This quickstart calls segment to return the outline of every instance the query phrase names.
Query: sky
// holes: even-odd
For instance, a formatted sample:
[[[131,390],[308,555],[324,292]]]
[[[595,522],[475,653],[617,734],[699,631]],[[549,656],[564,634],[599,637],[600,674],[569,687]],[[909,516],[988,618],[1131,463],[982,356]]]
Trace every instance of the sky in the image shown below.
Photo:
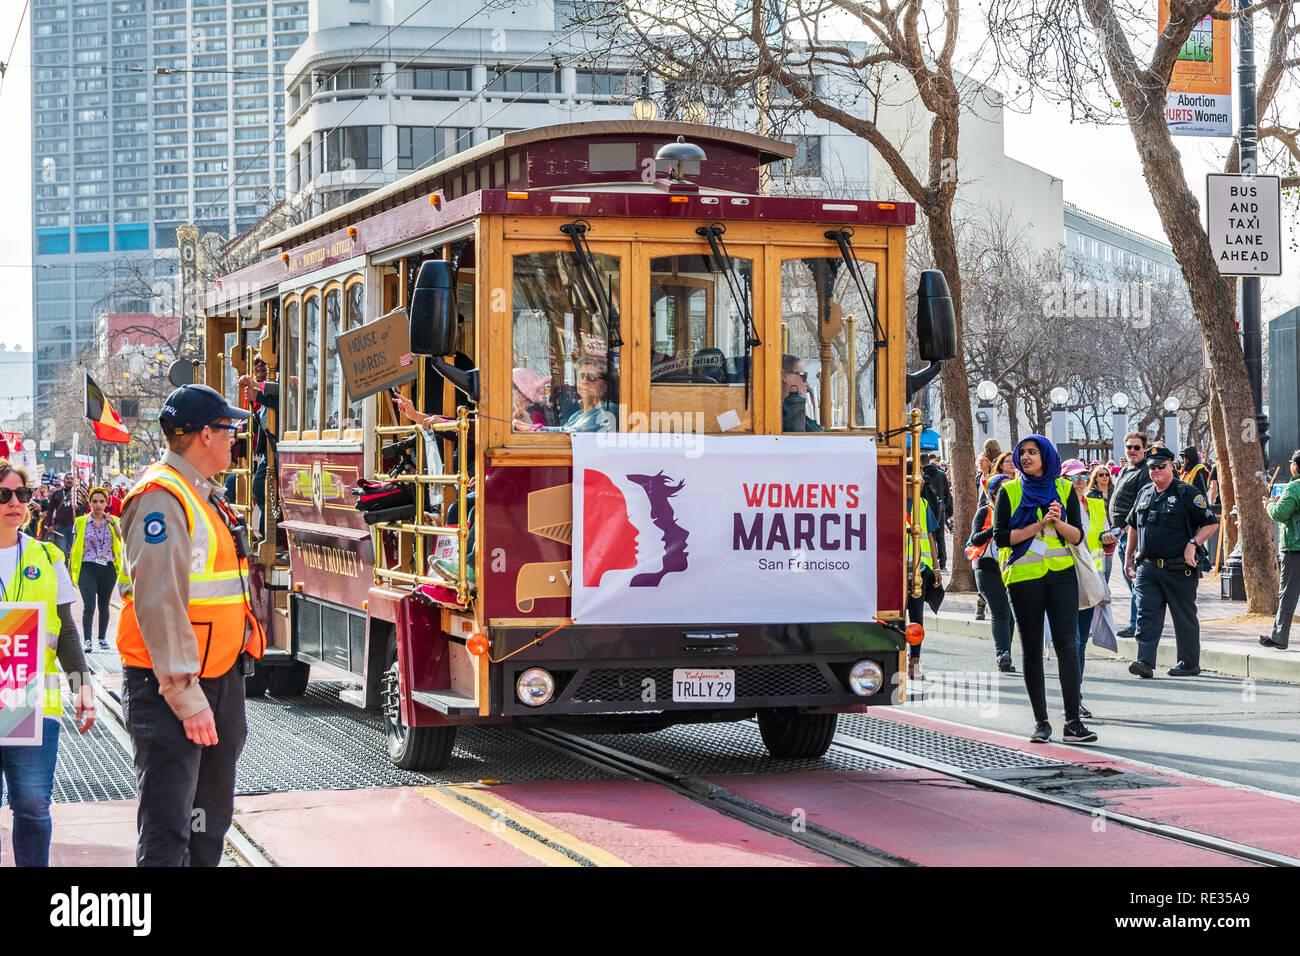
[[[1167,241],[1142,175],[1132,138],[1126,127],[1100,127],[1070,123],[1064,110],[1039,101],[1028,115],[1007,110],[1005,117],[1005,150],[1007,155],[1064,179],[1064,197],[1089,211],[1151,237]],[[6,148],[0,151],[0,197],[0,343],[31,349],[31,159],[29,19],[25,19],[0,94],[0,130],[4,131]],[[1287,250],[1288,235],[1284,224],[1284,276],[1262,280],[1265,320],[1300,304],[1300,254]],[[1193,192],[1204,200],[1205,173],[1219,170],[1228,140],[1176,137]],[[23,5],[22,0],[0,0],[0,54],[6,55]]]

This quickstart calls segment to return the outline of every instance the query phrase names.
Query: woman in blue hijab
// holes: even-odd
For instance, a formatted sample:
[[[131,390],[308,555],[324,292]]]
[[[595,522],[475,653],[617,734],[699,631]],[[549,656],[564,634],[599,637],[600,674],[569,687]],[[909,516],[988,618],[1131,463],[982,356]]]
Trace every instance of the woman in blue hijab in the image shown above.
[[[992,536],[999,550],[998,560],[1022,642],[1024,678],[1036,722],[1030,741],[1044,743],[1051,739],[1043,672],[1043,630],[1046,617],[1056,652],[1066,721],[1063,740],[1073,743],[1090,743],[1098,738],[1079,719],[1079,669],[1077,649],[1078,591],[1072,556],[1066,544],[1077,544],[1083,536],[1079,504],[1068,480],[1060,478],[1061,460],[1053,444],[1041,435],[1031,435],[1018,443],[1012,456],[1018,476],[1002,483],[997,490]]]

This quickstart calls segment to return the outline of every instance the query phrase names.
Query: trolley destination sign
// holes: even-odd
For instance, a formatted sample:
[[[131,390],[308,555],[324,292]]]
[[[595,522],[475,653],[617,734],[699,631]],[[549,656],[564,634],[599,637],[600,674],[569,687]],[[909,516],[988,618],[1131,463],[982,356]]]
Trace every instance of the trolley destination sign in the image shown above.
[[[1207,232],[1220,275],[1253,276],[1281,275],[1280,178],[1272,176],[1248,176],[1210,173],[1207,177]]]

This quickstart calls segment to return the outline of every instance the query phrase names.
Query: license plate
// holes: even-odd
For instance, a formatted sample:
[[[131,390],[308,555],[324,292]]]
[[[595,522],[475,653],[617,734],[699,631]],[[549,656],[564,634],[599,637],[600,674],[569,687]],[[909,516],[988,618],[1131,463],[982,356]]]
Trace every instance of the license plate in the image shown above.
[[[673,702],[728,703],[735,701],[735,670],[715,670],[687,668],[673,670]]]

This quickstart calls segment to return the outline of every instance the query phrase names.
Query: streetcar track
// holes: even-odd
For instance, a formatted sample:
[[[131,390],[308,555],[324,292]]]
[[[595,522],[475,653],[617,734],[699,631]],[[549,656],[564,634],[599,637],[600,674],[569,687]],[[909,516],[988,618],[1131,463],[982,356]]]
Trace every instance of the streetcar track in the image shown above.
[[[721,814],[794,843],[819,854],[851,866],[915,866],[913,862],[860,842],[846,835],[809,821],[801,821],[798,827],[792,817],[745,798],[702,778],[680,773],[608,746],[568,732],[554,729],[520,728],[519,733],[544,743],[574,758],[605,770],[612,770],[630,778],[656,784],[688,798]]]

